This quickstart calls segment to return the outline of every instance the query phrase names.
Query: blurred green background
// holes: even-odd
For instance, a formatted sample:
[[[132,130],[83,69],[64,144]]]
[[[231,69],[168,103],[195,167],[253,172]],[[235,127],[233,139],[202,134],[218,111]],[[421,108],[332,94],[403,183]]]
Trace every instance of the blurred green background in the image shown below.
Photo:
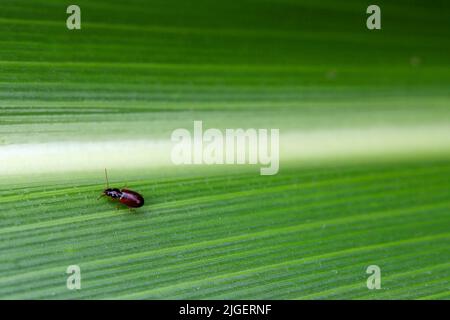
[[[80,0],[82,30],[69,31],[66,27],[66,7],[72,3],[54,0],[2,0],[0,11],[0,223],[0,298],[243,298],[247,299],[344,298],[450,298],[450,215],[450,47],[450,5],[444,1],[380,1],[382,30],[369,31],[366,27],[368,1],[239,0],[227,1],[132,0],[121,1]],[[134,156],[120,150],[136,141],[170,141],[170,133],[178,127],[192,128],[193,120],[203,120],[208,128],[280,128],[282,139],[281,170],[275,177],[261,177],[253,167],[164,167],[157,152],[149,148]],[[111,171],[111,182],[121,187],[125,182],[148,198],[148,204],[135,215],[104,201],[94,201],[104,186],[103,170],[106,165]],[[367,290],[365,267],[377,263],[383,271],[382,290]],[[82,269],[82,290],[67,290],[65,269],[75,263]],[[92,143],[97,149],[96,156],[85,150]],[[356,148],[355,154],[346,152],[350,145]]]

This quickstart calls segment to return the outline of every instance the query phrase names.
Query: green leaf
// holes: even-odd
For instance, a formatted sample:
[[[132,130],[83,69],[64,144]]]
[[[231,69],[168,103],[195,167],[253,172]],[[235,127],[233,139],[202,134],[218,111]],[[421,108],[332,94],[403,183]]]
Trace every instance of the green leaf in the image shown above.
[[[2,296],[11,298],[293,298],[416,298],[446,292],[449,266],[448,256],[449,164],[445,163],[427,163],[372,166],[355,166],[351,168],[311,168],[307,170],[287,169],[276,176],[262,178],[254,174],[195,176],[181,179],[149,178],[144,171],[141,179],[129,182],[129,186],[142,192],[148,204],[134,213],[126,209],[117,210],[113,204],[96,200],[102,184],[68,184],[64,178],[56,183],[36,186],[9,185],[14,192],[2,196],[2,214],[0,234],[2,247],[2,276],[0,280]],[[383,273],[383,291],[372,292],[367,289],[365,270],[371,264],[379,264]],[[74,292],[67,289],[65,282],[67,265],[79,265],[82,271],[82,289]]]
[[[3,1],[0,24],[0,299],[450,299],[450,138],[449,53],[448,4],[378,1],[382,11],[382,30],[372,32],[365,28],[365,5],[356,0],[338,4],[334,1],[197,1],[193,4],[182,0],[77,1],[82,13],[82,30],[69,31],[65,26],[65,4],[55,0]],[[274,176],[260,176],[260,165],[175,166],[170,162],[171,134],[177,127],[192,130],[195,119],[203,121],[204,128],[280,128],[280,171]],[[99,197],[105,186],[103,168],[108,168],[110,186],[127,187],[144,195],[145,207],[131,211]],[[81,290],[68,290],[66,269],[73,264],[81,268]],[[373,264],[381,268],[381,290],[368,290],[366,269]]]

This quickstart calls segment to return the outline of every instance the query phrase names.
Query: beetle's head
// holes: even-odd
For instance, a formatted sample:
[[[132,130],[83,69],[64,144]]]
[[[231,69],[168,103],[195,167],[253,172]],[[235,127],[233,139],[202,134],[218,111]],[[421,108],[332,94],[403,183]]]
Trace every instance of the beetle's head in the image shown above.
[[[108,196],[112,198],[120,198],[122,194],[120,190],[116,188],[108,188],[103,191],[103,195]]]

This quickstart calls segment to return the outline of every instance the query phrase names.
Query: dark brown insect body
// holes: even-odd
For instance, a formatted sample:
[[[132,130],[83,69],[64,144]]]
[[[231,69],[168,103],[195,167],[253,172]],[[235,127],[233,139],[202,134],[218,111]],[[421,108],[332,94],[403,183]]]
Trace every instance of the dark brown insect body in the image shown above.
[[[105,189],[100,197],[105,196],[109,197],[114,200],[117,200],[130,208],[138,208],[144,206],[144,198],[138,193],[134,191],[127,189],[122,189],[120,190],[116,188],[109,188],[108,184],[109,185],[107,177],[106,168],[105,172],[107,184],[107,188]]]
[[[118,200],[122,203],[129,207],[134,208],[142,207],[144,204],[144,198],[138,193],[134,191],[127,189],[121,189],[123,190],[109,188],[103,191],[103,195],[107,196],[114,200]]]

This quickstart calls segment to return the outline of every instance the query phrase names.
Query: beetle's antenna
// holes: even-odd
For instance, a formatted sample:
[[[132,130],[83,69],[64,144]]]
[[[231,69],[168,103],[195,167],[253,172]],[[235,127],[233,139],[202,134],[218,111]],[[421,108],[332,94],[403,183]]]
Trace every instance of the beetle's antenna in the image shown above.
[[[107,170],[105,167],[105,171],[106,185],[107,190],[109,188],[109,184],[107,172]]]

